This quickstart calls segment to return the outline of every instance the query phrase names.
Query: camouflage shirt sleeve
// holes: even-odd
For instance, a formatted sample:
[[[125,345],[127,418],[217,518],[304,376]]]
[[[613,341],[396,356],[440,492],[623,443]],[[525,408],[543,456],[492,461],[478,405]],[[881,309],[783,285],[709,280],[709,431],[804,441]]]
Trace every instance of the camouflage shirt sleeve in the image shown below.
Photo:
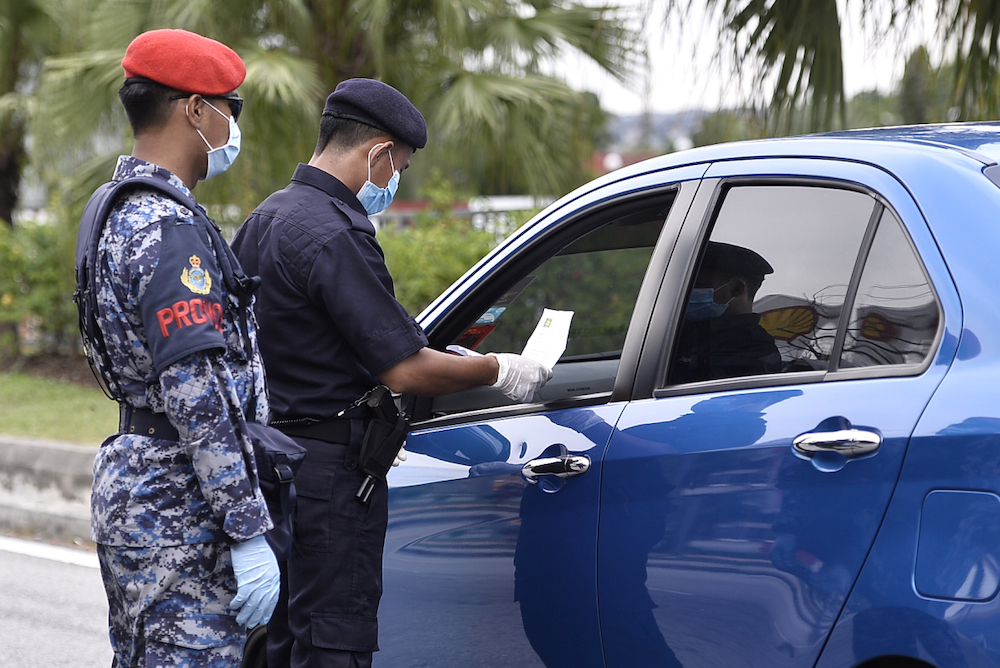
[[[263,533],[273,526],[260,490],[251,444],[248,437],[234,378],[218,353],[205,351],[192,354],[167,366],[160,375],[166,415],[178,430],[183,448],[187,453],[205,499],[222,522],[223,531],[235,541],[241,542]]]

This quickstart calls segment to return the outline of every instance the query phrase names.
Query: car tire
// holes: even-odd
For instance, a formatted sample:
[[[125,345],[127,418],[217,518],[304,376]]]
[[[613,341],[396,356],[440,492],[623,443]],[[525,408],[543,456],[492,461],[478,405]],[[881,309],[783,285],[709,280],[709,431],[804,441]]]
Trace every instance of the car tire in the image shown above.
[[[240,668],[267,668],[266,650],[267,630],[266,625],[260,625],[250,631],[245,644]]]

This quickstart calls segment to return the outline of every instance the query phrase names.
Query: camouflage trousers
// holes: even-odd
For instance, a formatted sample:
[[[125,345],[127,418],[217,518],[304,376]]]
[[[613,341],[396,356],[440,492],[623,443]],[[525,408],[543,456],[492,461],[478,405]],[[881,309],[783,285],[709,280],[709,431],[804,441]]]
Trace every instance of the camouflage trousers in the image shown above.
[[[236,616],[228,607],[237,589],[229,547],[221,544],[197,544],[164,547],[133,548],[98,545],[98,553],[102,576],[109,604],[110,639],[114,655],[113,668],[238,668],[247,631],[236,622]]]

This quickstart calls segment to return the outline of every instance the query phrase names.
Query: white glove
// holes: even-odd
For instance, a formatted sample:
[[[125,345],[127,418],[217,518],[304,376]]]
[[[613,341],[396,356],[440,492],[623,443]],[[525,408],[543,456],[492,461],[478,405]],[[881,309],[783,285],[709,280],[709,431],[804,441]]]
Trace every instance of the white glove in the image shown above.
[[[536,391],[542,387],[552,376],[552,370],[538,362],[521,355],[505,353],[488,353],[497,359],[499,366],[497,381],[491,386],[498,388],[509,398],[520,403],[529,402],[534,396]]]
[[[407,454],[404,448],[405,444],[404,442],[404,446],[401,446],[392,464],[393,467],[397,467],[403,462],[407,460]]]
[[[264,536],[260,535],[242,543],[236,543],[231,546],[232,561],[238,589],[237,594],[230,605],[230,609],[239,610],[236,622],[250,628],[268,622],[277,604],[280,590],[280,574],[276,559]]]

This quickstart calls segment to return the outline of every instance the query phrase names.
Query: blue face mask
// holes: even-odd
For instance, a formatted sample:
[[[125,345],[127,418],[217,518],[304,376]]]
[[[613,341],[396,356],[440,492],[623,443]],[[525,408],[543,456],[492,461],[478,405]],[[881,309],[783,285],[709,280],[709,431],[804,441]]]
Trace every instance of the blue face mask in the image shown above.
[[[381,212],[389,206],[398,188],[400,173],[394,167],[391,151],[388,153],[393,173],[386,187],[380,188],[371,181],[371,154],[385,144],[375,145],[368,153],[368,179],[357,193],[358,199],[370,216]]]
[[[202,180],[206,180],[223,173],[230,168],[241,150],[241,132],[233,116],[228,116],[206,101],[205,103],[219,114],[227,118],[229,122],[229,137],[227,143],[221,147],[213,148],[201,132],[197,129],[198,133],[209,148],[208,155],[208,170]]]
[[[716,318],[722,315],[727,309],[731,299],[724,304],[717,304],[714,299],[715,292],[720,288],[693,288],[690,296],[685,314],[685,319],[689,321],[704,321]]]

